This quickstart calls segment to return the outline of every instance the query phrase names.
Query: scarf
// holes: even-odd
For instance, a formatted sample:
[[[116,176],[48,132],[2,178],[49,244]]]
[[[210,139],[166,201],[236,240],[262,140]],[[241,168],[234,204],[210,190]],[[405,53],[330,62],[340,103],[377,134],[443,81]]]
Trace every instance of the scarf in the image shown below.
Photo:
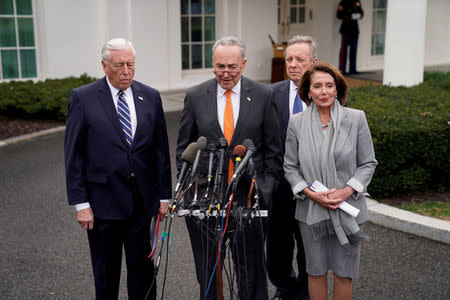
[[[311,183],[317,180],[324,184],[328,188],[342,189],[345,185],[337,177],[336,169],[333,152],[341,123],[343,118],[343,109],[336,98],[331,110],[331,118],[327,131],[322,130],[317,106],[312,101],[308,108],[303,112],[301,123],[299,149],[300,172],[305,180]],[[354,254],[356,248],[362,240],[367,239],[367,237],[360,228],[353,217],[339,209],[331,210],[325,208],[321,206],[313,200],[309,200],[309,208],[306,220],[306,224],[312,229],[313,236],[316,240],[324,237],[336,235],[340,244],[348,249],[350,253]]]

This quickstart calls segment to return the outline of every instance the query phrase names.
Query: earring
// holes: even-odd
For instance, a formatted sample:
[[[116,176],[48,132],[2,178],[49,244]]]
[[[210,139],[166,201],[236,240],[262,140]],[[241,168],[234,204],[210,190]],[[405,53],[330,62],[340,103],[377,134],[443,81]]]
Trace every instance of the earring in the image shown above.
[[[312,101],[312,99],[310,95],[308,98],[309,101]]]

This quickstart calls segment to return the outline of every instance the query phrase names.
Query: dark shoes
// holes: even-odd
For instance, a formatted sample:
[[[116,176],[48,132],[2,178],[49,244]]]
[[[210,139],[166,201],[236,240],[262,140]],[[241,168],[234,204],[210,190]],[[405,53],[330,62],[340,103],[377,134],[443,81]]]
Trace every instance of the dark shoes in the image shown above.
[[[274,296],[271,300],[310,300],[310,298],[308,292],[308,291],[299,292],[296,296],[288,295],[283,294],[278,288]]]

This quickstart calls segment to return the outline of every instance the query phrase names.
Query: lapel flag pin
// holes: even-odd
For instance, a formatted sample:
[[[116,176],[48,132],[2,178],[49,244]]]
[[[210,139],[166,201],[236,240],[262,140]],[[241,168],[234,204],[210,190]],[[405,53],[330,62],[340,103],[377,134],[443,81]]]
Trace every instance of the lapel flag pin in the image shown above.
[[[143,97],[142,96],[138,96],[138,99],[142,101],[143,99]]]
[[[249,101],[250,103],[251,99],[252,98],[247,97],[247,101]]]

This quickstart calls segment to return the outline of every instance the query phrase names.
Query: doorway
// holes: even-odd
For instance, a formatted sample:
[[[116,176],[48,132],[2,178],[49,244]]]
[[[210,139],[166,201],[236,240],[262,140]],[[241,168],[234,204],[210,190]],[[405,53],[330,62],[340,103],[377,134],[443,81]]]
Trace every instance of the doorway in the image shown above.
[[[312,0],[278,0],[278,43],[286,42],[295,35],[311,35],[312,12],[311,3]]]

